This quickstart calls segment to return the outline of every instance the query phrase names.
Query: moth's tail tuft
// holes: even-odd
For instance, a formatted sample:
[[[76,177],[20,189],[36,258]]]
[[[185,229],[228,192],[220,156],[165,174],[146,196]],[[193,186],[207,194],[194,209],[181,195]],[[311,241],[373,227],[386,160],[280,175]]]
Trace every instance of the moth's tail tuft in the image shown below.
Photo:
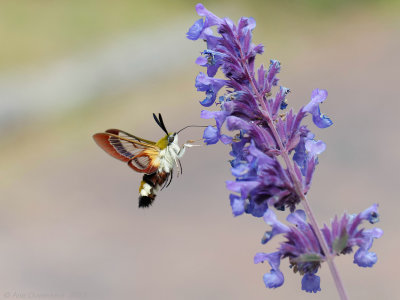
[[[139,199],[139,208],[146,208],[151,206],[155,198],[155,195],[151,195],[147,196],[140,196]]]

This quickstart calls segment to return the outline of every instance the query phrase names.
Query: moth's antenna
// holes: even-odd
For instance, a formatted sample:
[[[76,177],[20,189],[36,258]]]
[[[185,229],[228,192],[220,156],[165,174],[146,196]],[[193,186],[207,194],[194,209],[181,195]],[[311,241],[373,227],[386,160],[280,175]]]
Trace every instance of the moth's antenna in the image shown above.
[[[192,125],[189,125],[183,128],[176,132],[178,133],[182,131],[187,128],[194,127],[203,127],[204,128],[209,126]]]
[[[166,129],[164,124],[162,120],[161,114],[159,114],[160,119],[160,121],[157,117],[153,112],[153,117],[156,122],[161,129],[168,134],[168,131]]]
[[[159,113],[159,120],[161,124],[164,131],[168,134],[168,132],[164,123],[162,117],[161,113]]]
[[[153,117],[157,124],[161,127],[161,126],[157,117],[153,112]]]

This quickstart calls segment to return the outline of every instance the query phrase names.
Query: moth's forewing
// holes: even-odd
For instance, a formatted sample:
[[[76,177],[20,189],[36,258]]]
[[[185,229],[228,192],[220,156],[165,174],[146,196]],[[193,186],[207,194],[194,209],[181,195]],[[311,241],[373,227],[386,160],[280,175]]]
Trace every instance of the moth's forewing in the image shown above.
[[[158,157],[160,150],[156,145],[156,143],[148,140],[143,139],[117,129],[110,129],[105,132],[93,135],[95,142],[107,153],[117,159],[128,163],[131,168],[138,172],[151,174],[156,171],[158,167]]]
[[[98,133],[93,135],[93,138],[99,147],[101,148],[110,155],[117,159],[121,160],[122,161],[127,162],[134,156],[133,153],[129,153],[129,152],[123,154],[121,153],[121,149],[116,148],[115,145],[110,142],[110,134],[106,133]]]
[[[141,138],[124,131],[117,129],[109,129],[104,132],[109,133],[120,136],[122,138],[130,138],[139,142],[143,142],[150,145],[154,145],[157,143],[155,142]]]

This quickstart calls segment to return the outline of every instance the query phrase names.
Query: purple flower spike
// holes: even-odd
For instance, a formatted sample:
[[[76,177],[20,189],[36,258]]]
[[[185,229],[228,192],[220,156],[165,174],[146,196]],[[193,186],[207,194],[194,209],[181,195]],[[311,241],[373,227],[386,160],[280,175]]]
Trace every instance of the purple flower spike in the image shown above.
[[[266,105],[269,114],[277,125],[277,131],[287,152],[295,150],[294,161],[299,165],[298,180],[303,183],[303,191],[307,192],[310,188],[312,175],[317,163],[317,155],[324,151],[325,145],[322,141],[314,142],[309,141],[309,129],[300,125],[307,112],[302,110],[297,114],[290,110],[287,114],[279,115],[279,109],[284,109],[287,105],[285,98],[290,90],[281,86],[275,97],[268,98],[272,88],[277,85],[278,81],[277,75],[281,68],[280,63],[276,60],[271,60],[268,72],[262,66],[255,72],[254,67],[254,60],[256,55],[262,52],[262,46],[252,44],[252,32],[256,25],[254,20],[250,18],[241,18],[237,26],[228,19],[220,19],[201,6],[197,6],[198,14],[205,17],[208,25],[212,24],[217,26],[220,37],[215,36],[204,31],[203,35],[208,47],[203,53],[204,57],[198,57],[196,61],[199,65],[207,67],[207,74],[201,73],[197,76],[195,85],[198,91],[206,92],[206,98],[200,102],[203,106],[209,107],[215,102],[217,95],[225,85],[227,89],[232,89],[220,97],[220,116],[213,115],[217,122],[217,128],[206,128],[204,136],[205,142],[209,145],[215,143],[219,140],[227,144],[238,138],[247,139],[253,146],[241,148],[246,152],[234,157],[233,163],[247,164],[250,171],[245,175],[235,176],[241,173],[235,169],[231,172],[243,186],[242,181],[259,182],[257,187],[246,192],[247,204],[244,212],[258,217],[262,217],[270,204],[281,210],[287,207],[293,212],[301,199],[296,194],[293,178],[275,157],[281,154],[277,142],[265,119],[265,114],[262,110],[257,96],[254,92],[254,85],[266,100]],[[218,123],[222,124],[225,120],[228,131],[239,131],[239,135],[235,134],[229,137],[220,133],[221,127]],[[226,77],[226,80],[213,78],[219,68]],[[252,85],[249,80],[249,74],[258,74]],[[254,148],[258,151],[247,152]],[[231,182],[228,187],[236,186]],[[208,118],[203,112],[202,118]],[[243,65],[243,59],[247,65]]]
[[[320,284],[320,277],[316,275],[312,274],[306,274],[303,276],[302,283],[302,290],[303,290],[310,293],[315,293],[319,291],[321,291]]]
[[[263,46],[252,44],[252,35],[256,25],[255,19],[242,17],[236,26],[229,18],[222,19],[206,9],[201,3],[196,8],[197,13],[204,18],[196,22],[188,32],[189,39],[203,38],[206,42],[207,49],[203,51],[202,56],[197,58],[196,63],[207,68],[207,74],[201,73],[197,76],[195,85],[198,91],[205,92],[206,96],[200,103],[204,106],[208,107],[214,104],[218,96],[220,100],[219,113],[212,116],[216,120],[217,128],[208,127],[205,131],[204,136],[205,143],[209,145],[221,141],[227,144],[232,144],[232,173],[236,178],[237,183],[231,182],[227,184],[228,189],[241,192],[241,199],[246,201],[245,212],[257,217],[262,217],[270,205],[282,211],[287,207],[293,212],[300,200],[296,186],[300,182],[304,194],[310,189],[312,177],[318,161],[317,156],[327,148],[323,142],[314,140],[314,136],[307,127],[301,124],[307,112],[311,113],[318,127],[327,127],[330,120],[319,113],[319,105],[326,97],[327,93],[323,90],[313,90],[311,102],[297,113],[290,109],[287,113],[281,113],[287,104],[285,98],[290,90],[281,86],[274,97],[271,89],[278,84],[277,76],[281,69],[279,61],[271,59],[268,71],[262,66],[255,70],[255,57],[263,52]],[[293,166],[296,178],[277,157],[285,153],[292,154]],[[234,131],[231,136],[221,134],[221,125],[225,120],[228,131]],[[222,71],[225,79],[214,78],[218,70]],[[214,35],[209,27],[216,26],[218,35]],[[202,118],[212,118],[210,113],[202,113]],[[249,170],[244,174],[238,171],[244,169]],[[226,88],[225,93],[221,93],[222,87]],[[245,193],[241,187],[247,187]],[[275,131],[270,127],[275,126]],[[237,165],[243,165],[237,169]]]
[[[216,111],[201,111],[201,117],[205,119],[215,119],[215,126],[209,126],[204,130],[203,140],[208,145],[215,144],[219,141],[225,144],[230,144],[232,158],[229,162],[234,180],[226,181],[226,188],[232,192],[229,197],[233,215],[237,216],[246,214],[263,219],[270,226],[263,236],[261,242],[266,245],[275,235],[282,235],[284,239],[274,253],[257,253],[254,258],[255,263],[267,261],[272,269],[262,277],[267,288],[276,288],[284,284],[284,276],[280,269],[280,260],[287,258],[291,269],[302,276],[301,289],[312,294],[320,291],[320,278],[317,273],[322,264],[326,261],[333,264],[333,258],[354,252],[354,263],[362,267],[372,267],[377,261],[377,255],[370,251],[374,240],[380,237],[383,232],[378,228],[369,229],[361,228],[361,223],[365,221],[374,224],[379,221],[378,206],[374,205],[357,215],[344,214],[341,218],[335,217],[329,225],[319,229],[310,211],[306,197],[311,185],[314,172],[319,162],[319,157],[326,149],[326,144],[315,137],[314,133],[302,122],[309,112],[312,116],[313,123],[319,128],[326,128],[332,125],[332,121],[320,112],[320,105],[327,97],[327,91],[322,89],[312,90],[310,102],[297,111],[289,107],[287,100],[289,89],[279,85],[280,62],[272,59],[267,67],[261,64],[258,68],[255,62],[257,55],[263,54],[264,46],[253,44],[253,32],[256,26],[255,19],[243,17],[236,23],[227,18],[220,18],[206,9],[202,4],[197,4],[196,11],[203,19],[197,20],[188,31],[187,37],[192,40],[203,39],[207,48],[196,60],[196,64],[207,68],[207,74],[201,73],[197,76],[195,86],[198,91],[205,92],[205,99],[200,102],[203,106],[210,107],[215,103]],[[291,213],[287,217],[288,225],[279,221],[274,209],[281,211],[288,209]],[[221,134],[223,123],[229,132]],[[297,209],[300,201],[306,211]],[[216,30],[211,30],[211,26],[216,26]],[[216,78],[217,74],[224,78]],[[309,225],[307,218],[312,221]]]
[[[313,121],[316,126],[320,128],[326,128],[332,125],[333,123],[330,118],[324,115],[320,112],[319,104],[323,102],[326,98],[328,94],[326,90],[318,89],[314,89],[311,96],[311,101],[304,107],[303,110],[312,114]]]

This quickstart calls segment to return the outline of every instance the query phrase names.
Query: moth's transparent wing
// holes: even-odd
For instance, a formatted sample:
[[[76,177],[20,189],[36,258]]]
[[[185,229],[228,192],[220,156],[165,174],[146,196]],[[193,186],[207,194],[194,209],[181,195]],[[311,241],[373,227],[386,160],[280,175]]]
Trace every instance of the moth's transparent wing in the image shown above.
[[[149,141],[132,135],[117,129],[110,129],[105,132],[93,135],[95,142],[107,153],[117,159],[128,163],[131,168],[138,172],[145,173],[152,173],[156,171],[158,167],[158,162],[157,158],[160,150],[155,144],[155,142]]]

